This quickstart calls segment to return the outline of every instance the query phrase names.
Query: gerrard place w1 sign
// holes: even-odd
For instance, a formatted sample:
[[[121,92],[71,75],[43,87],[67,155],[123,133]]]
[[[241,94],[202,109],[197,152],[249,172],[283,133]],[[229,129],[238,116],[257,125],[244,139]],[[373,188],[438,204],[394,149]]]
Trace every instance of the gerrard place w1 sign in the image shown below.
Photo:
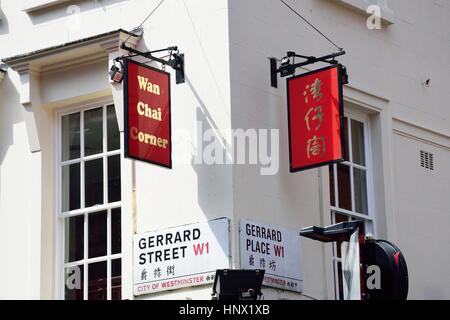
[[[294,77],[287,80],[288,100],[289,132],[290,162],[290,171],[295,172],[325,165],[343,160],[344,137],[343,118],[343,106],[341,72],[341,65],[336,65]]]
[[[284,228],[245,220],[241,220],[240,225],[240,256],[242,269],[265,269],[263,285],[276,288],[298,292],[302,292],[303,288],[302,270],[300,238],[297,231]]]
[[[141,234],[134,235],[134,296],[179,288],[203,285],[214,282],[216,269],[230,269],[229,234],[229,219],[224,218],[202,223],[194,224]]]
[[[124,89],[125,149],[125,156],[170,168],[172,167],[171,150],[171,126],[170,93],[170,74],[165,72],[131,60],[125,59],[124,63],[125,75]]]

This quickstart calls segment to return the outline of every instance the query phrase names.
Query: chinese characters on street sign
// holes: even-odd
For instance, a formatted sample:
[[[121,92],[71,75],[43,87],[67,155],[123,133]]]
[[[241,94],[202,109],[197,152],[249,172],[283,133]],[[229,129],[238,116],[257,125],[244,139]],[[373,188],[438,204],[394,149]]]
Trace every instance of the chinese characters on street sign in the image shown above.
[[[290,164],[291,172],[304,170],[343,160],[343,107],[341,73],[341,66],[337,65],[297,76],[287,80],[288,100],[289,130]]]
[[[170,168],[172,167],[171,150],[171,124],[170,101],[170,74],[166,72],[156,69],[150,67],[131,60],[125,59],[124,107],[125,131],[125,156]]]

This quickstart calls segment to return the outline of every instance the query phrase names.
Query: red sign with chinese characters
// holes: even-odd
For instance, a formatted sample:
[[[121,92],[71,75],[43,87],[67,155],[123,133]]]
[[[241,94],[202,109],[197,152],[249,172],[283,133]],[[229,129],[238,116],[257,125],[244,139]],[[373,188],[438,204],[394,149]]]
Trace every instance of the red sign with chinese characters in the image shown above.
[[[124,106],[125,118],[125,156],[170,168],[172,167],[171,150],[171,124],[170,101],[170,74],[165,72],[131,60],[125,60]]]
[[[287,80],[289,125],[290,171],[294,172],[312,168],[343,160],[343,107],[341,73],[341,66],[337,65],[297,76]]]

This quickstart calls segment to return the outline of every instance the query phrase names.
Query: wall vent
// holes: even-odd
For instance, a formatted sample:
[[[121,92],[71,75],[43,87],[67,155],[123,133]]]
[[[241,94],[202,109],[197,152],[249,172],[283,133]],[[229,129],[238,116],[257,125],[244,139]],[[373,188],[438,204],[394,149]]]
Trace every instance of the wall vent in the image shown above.
[[[424,151],[420,151],[420,163],[421,167],[429,170],[434,171],[434,155],[428,152]]]

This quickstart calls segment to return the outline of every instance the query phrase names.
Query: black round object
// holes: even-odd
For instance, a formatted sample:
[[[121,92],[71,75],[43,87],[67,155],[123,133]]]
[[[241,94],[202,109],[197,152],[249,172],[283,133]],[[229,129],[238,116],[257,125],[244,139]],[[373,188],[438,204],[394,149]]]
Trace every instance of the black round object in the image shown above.
[[[362,247],[362,261],[365,271],[364,292],[366,300],[406,300],[408,293],[408,274],[406,262],[399,248],[390,242],[382,240],[368,240]],[[380,271],[380,280],[378,286],[374,286],[374,278],[368,279],[376,274],[375,268],[369,266],[378,266]]]

